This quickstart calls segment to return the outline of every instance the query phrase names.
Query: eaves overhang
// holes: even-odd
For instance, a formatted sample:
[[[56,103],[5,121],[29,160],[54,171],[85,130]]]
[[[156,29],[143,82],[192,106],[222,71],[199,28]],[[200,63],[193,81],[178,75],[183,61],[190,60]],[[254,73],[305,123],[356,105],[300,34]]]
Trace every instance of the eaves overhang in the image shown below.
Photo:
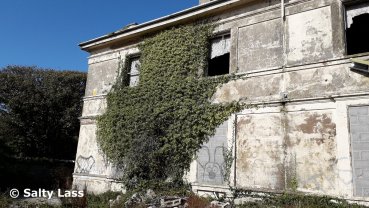
[[[207,16],[219,14],[223,11],[239,6],[239,5],[251,2],[256,0],[216,0],[203,4],[178,12],[156,19],[137,25],[108,34],[79,44],[80,48],[85,51],[90,52],[94,50],[99,48],[106,47],[107,45],[116,43],[131,39],[137,38],[143,35],[155,32],[169,27],[181,24],[199,19]]]

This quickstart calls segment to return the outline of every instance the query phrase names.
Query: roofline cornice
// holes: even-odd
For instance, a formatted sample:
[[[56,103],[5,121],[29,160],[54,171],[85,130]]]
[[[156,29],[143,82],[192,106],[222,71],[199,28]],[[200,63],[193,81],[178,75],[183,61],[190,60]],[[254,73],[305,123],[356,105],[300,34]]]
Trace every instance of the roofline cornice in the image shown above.
[[[97,48],[103,47],[109,43],[116,42],[127,39],[131,39],[135,37],[139,37],[141,35],[157,31],[166,27],[174,26],[175,25],[201,17],[211,14],[216,10],[218,12],[231,8],[231,7],[250,2],[255,0],[216,0],[187,9],[156,19],[122,30],[120,30],[79,44],[81,49],[88,52],[92,51]]]

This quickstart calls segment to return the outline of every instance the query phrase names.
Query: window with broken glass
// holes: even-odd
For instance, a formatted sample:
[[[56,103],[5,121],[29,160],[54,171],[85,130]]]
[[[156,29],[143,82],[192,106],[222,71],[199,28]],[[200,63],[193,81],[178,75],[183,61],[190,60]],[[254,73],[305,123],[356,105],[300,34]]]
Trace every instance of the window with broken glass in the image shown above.
[[[211,41],[211,45],[210,56],[209,55],[207,74],[209,76],[214,76],[228,74],[229,72],[230,50],[230,35],[228,32],[227,34],[219,35],[212,39]]]
[[[128,82],[130,87],[132,87],[137,86],[139,81],[140,63],[140,57],[138,56],[132,56],[134,57],[129,57],[129,62],[128,60],[129,66],[129,70],[128,74],[129,82]]]
[[[369,52],[369,39],[368,41],[369,33],[369,1],[351,1],[351,3],[346,3],[345,7],[346,19],[346,42],[347,54],[349,55],[367,52]]]

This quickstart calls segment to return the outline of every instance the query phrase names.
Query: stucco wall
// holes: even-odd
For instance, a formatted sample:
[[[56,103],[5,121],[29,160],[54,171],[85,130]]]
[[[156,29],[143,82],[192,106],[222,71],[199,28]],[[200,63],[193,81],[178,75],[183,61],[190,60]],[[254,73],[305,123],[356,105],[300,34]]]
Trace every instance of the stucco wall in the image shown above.
[[[369,200],[368,196],[354,196],[352,161],[350,150],[350,135],[348,109],[351,105],[369,105],[368,77],[350,70],[350,57],[345,55],[344,22],[342,2],[338,0],[292,0],[287,2],[284,11],[286,16],[282,19],[279,1],[255,1],[227,12],[209,17],[217,22],[216,32],[229,31],[231,35],[230,72],[244,75],[239,79],[228,83],[219,88],[212,98],[212,102],[217,103],[229,102],[234,100],[256,105],[259,108],[248,109],[238,113],[229,118],[227,132],[228,148],[232,148],[235,158],[231,172],[231,185],[241,188],[274,191],[282,191],[293,188],[310,193],[327,194],[357,200]],[[80,137],[76,161],[82,157],[88,159],[90,155],[94,157],[95,162],[89,171],[82,173],[76,168],[74,180],[77,186],[86,185],[89,191],[102,191],[119,187],[114,180],[119,175],[119,171],[106,161],[103,155],[98,149],[95,139],[96,124],[93,117],[102,114],[106,108],[105,95],[111,88],[117,74],[119,58],[124,59],[126,55],[138,52],[135,45],[114,49],[105,49],[93,53],[89,60],[89,72],[82,120]],[[223,184],[212,185],[198,180],[198,164],[196,160],[191,165],[191,171],[186,174],[186,179],[193,184],[194,190],[198,192],[218,191],[222,192],[226,191],[227,186]],[[356,56],[368,59],[368,53]],[[297,182],[297,187],[291,187],[293,181]],[[214,144],[218,142],[216,138],[212,138]]]

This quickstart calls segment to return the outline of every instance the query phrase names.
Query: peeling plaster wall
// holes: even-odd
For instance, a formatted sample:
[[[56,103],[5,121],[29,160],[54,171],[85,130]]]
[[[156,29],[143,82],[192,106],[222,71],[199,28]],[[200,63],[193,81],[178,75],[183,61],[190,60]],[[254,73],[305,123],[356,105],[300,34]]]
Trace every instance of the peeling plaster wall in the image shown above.
[[[272,68],[279,67],[283,65],[283,52],[282,23],[279,18],[274,20],[271,20],[257,24],[249,25],[251,26],[240,27],[238,31],[238,72],[245,72],[255,70],[259,70]]]
[[[284,156],[283,149],[283,131],[281,123],[281,114],[271,112],[270,113],[239,115],[237,116],[236,159],[237,168],[236,171],[236,186],[244,188],[268,189],[277,190],[284,190],[284,169],[283,160]]]
[[[290,170],[289,180],[297,180],[298,184],[297,189],[303,191],[314,191],[329,194],[334,194],[334,190],[336,186],[335,180],[336,158],[336,125],[332,119],[332,112],[324,110],[313,110],[311,111],[305,111],[289,112],[287,119],[288,125],[286,145],[289,159],[288,163]]]
[[[232,101],[264,101],[268,101],[279,100],[281,94],[279,94],[282,90],[282,78],[281,74],[276,74],[278,75],[273,75],[257,77],[247,78],[229,82],[229,83],[223,85],[213,96],[213,102],[218,103]]]
[[[87,81],[86,88],[85,96],[94,96],[99,95],[106,94],[110,91],[111,87],[114,82],[117,75],[118,61],[118,59],[110,59],[112,60],[108,60],[91,64],[89,66]]]
[[[283,107],[269,108],[265,107],[263,112],[255,112],[247,114],[237,114],[236,159],[236,186],[242,188],[251,189],[249,188],[258,189],[282,191],[293,187],[293,181],[297,181],[297,189],[301,191],[330,194],[334,194],[334,190],[336,186],[335,178],[336,170],[336,126],[332,119],[332,113],[329,111],[303,110],[286,112],[287,110],[282,111]]]
[[[278,101],[281,97],[280,92],[288,92],[289,99],[297,99],[316,98],[333,96],[364,92],[362,93],[368,92],[369,78],[360,74],[352,72],[349,68],[351,63],[331,63],[334,65],[322,67],[322,66],[305,69],[299,69],[283,72],[285,73],[268,74],[246,77],[223,85],[213,96],[213,102],[218,103],[232,101],[244,101],[252,103],[259,102]]]
[[[112,183],[114,183],[114,179],[119,178],[121,174],[112,164],[107,161],[104,155],[100,150],[97,144],[96,139],[96,125],[91,123],[92,124],[82,124],[81,126],[76,159],[75,161],[74,180],[73,184],[75,185],[77,189],[86,189],[90,192],[101,193],[112,189]],[[91,180],[89,176],[97,176],[97,180]],[[111,181],[107,184],[106,181]]]
[[[118,74],[119,62],[123,63],[127,55],[136,54],[139,50],[134,46],[130,46],[119,50],[111,51],[102,50],[101,54],[98,53],[93,55],[89,58],[89,68],[83,108],[81,120],[81,124],[75,164],[73,184],[77,189],[87,189],[88,192],[101,193],[111,190],[119,191],[123,189],[122,184],[117,181],[122,175],[122,171],[109,162],[103,153],[100,149],[96,140],[96,132],[97,128],[96,121],[96,117],[104,113],[107,107],[106,96],[115,82]]]
[[[280,1],[271,1],[262,0],[251,2],[223,13],[208,17],[217,23],[216,33],[230,32],[230,72],[241,75],[241,78],[223,85],[218,89],[212,98],[212,102],[219,103],[235,101],[253,104],[259,107],[248,109],[231,116],[228,121],[227,145],[233,152],[235,157],[231,169],[230,185],[244,189],[272,191],[282,191],[295,189],[309,193],[324,194],[356,200],[369,201],[369,196],[354,196],[353,174],[350,147],[351,143],[348,112],[349,106],[369,105],[369,77],[349,70],[351,57],[345,56],[345,27],[342,2],[338,0],[294,0],[286,1],[285,18],[281,18]],[[81,174],[76,167],[74,179],[76,185],[80,187],[86,185],[93,192],[121,188],[116,181],[120,171],[106,161],[103,155],[98,149],[95,138],[96,124],[93,117],[103,113],[106,108],[105,94],[109,91],[116,78],[119,56],[123,61],[127,54],[138,53],[137,48],[133,45],[115,49],[107,48],[92,52],[89,61],[89,72],[81,126],[80,138],[76,160],[83,155],[86,169],[90,167],[90,155],[94,156],[95,162],[88,173]],[[227,185],[219,183],[202,183],[198,178],[198,161],[194,160],[185,179],[193,184],[194,191],[198,193],[227,192]],[[355,56],[364,59],[369,59],[369,53]]]
[[[292,65],[317,62],[329,59],[333,57],[332,38],[332,27],[331,10],[329,6],[327,6],[322,8],[306,11],[288,16],[286,21],[287,27],[287,61],[288,65]]]

